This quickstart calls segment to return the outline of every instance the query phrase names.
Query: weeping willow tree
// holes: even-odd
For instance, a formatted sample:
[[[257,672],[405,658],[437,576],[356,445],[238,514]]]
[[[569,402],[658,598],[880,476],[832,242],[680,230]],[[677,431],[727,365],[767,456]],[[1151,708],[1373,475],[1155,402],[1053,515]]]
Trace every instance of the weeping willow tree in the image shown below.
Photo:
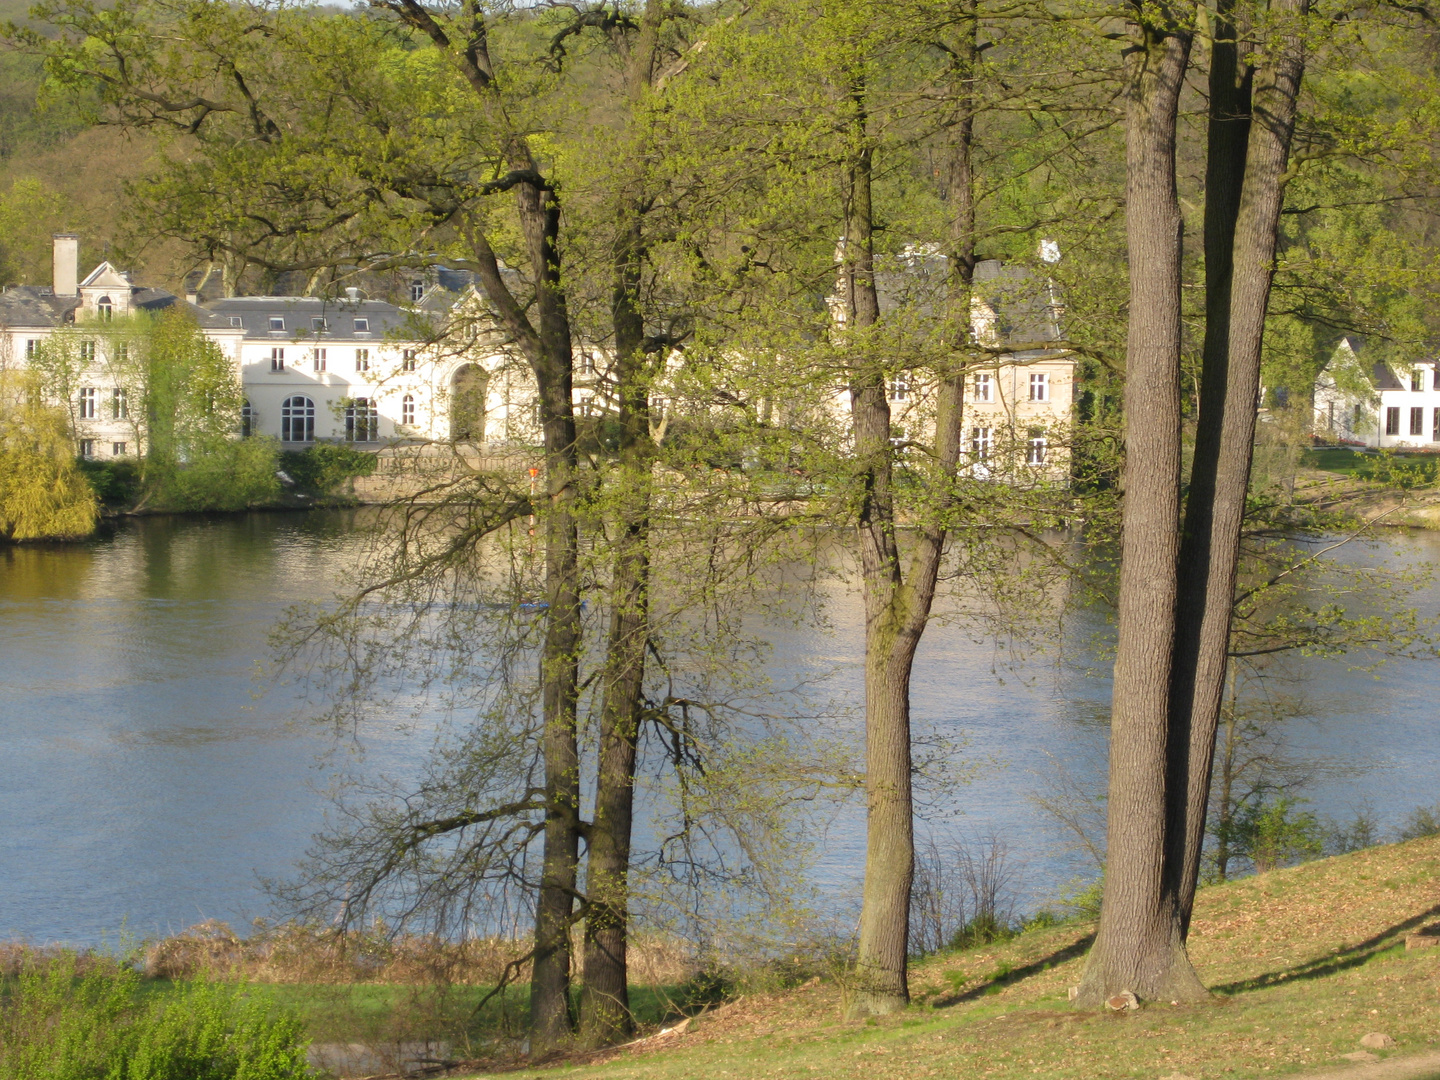
[[[63,410],[46,403],[35,373],[0,370],[0,539],[12,541],[73,538],[91,534],[99,514],[94,492],[76,465],[70,441],[68,420]]]

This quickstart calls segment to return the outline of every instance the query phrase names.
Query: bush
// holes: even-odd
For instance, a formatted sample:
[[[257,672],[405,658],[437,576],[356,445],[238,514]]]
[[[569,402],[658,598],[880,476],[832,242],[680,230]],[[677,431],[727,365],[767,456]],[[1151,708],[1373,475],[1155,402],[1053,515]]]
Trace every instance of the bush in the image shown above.
[[[165,993],[144,994],[140,975],[129,965],[66,952],[27,955],[9,982],[0,1010],[0,1074],[10,1080],[298,1080],[312,1075],[306,1061],[306,1045],[299,1022],[245,996],[243,988],[198,981]]]
[[[1433,806],[1425,807],[1418,807],[1412,811],[1400,828],[1398,835],[1400,840],[1411,840],[1440,834],[1440,802]]]
[[[280,496],[280,485],[276,475],[278,463],[277,442],[266,438],[228,439],[213,442],[189,461],[152,479],[153,489],[148,501],[151,508],[180,511],[232,511],[273,502]]]
[[[138,462],[133,459],[112,459],[106,460],[80,459],[77,464],[102,504],[114,506],[132,505],[138,500],[141,488],[141,480]]]
[[[724,1002],[734,996],[736,985],[734,979],[722,971],[712,967],[706,967],[678,986],[672,997],[672,1014],[691,1016]]]
[[[286,451],[280,455],[280,466],[300,489],[317,496],[334,495],[346,481],[357,476],[368,476],[374,472],[377,462],[375,454],[343,445],[317,444],[302,451]]]

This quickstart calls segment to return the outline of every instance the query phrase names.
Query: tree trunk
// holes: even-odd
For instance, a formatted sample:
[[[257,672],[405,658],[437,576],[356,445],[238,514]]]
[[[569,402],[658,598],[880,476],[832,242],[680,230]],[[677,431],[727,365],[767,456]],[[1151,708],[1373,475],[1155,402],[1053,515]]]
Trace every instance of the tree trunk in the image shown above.
[[[1206,172],[1207,328],[1199,423],[1181,564],[1181,587],[1172,708],[1176,747],[1171,773],[1172,863],[1184,931],[1188,932],[1203,848],[1217,726],[1223,700],[1240,539],[1253,452],[1264,330],[1290,146],[1304,64],[1302,25],[1309,0],[1275,0],[1268,10],[1278,22],[1278,52],[1253,74],[1253,120],[1238,119],[1250,105],[1250,74],[1236,80],[1233,33],[1220,79],[1225,96],[1216,106],[1216,73],[1212,70],[1211,160]],[[1224,280],[1211,281],[1211,242],[1225,262],[1215,267]],[[1212,241],[1212,181],[1216,206]]]
[[[902,571],[892,487],[891,416],[884,373],[862,335],[880,319],[874,278],[871,151],[866,141],[863,84],[852,92],[861,147],[849,172],[845,262],[847,327],[860,332],[859,354],[852,358],[851,398],[854,450],[865,491],[858,522],[866,616],[865,655],[867,847],[856,983],[848,1011],[851,1018],[890,1013],[908,1005],[909,908],[914,869],[910,686],[914,655],[929,619],[945,543],[944,510],[948,508],[960,451],[965,363],[961,355],[939,380],[932,482],[941,493],[937,514],[917,528],[916,547],[907,572]],[[952,211],[949,312],[958,354],[968,345],[970,296],[975,262],[972,159],[974,69],[978,54],[972,3],[962,20],[950,86],[957,113],[950,127],[951,155],[948,188]]]
[[[535,954],[531,986],[531,1052],[544,1053],[566,1040],[573,1029],[570,1002],[571,953],[570,934],[577,888],[580,826],[580,786],[576,712],[579,649],[581,638],[577,524],[575,514],[576,445],[573,412],[573,353],[556,243],[559,227],[559,207],[551,192],[527,184],[516,187],[536,291],[540,350],[532,362],[539,386],[545,446],[547,508],[545,512],[547,617],[540,667],[543,693],[543,751],[547,808],[540,884],[537,898]]]
[[[645,324],[640,294],[645,253],[643,176],[635,176],[620,195],[613,266],[612,321],[615,343],[619,438],[618,457],[612,485],[619,498],[616,512],[618,533],[610,593],[610,626],[604,674],[595,811],[591,822],[586,883],[585,949],[580,1031],[583,1044],[597,1047],[614,1041],[635,1029],[628,1002],[628,887],[638,735],[642,713],[648,622],[652,445],[649,427],[650,366],[645,353]],[[641,109],[655,77],[659,29],[665,17],[663,0],[647,0],[637,39],[631,47],[625,68],[631,112]],[[643,163],[646,155],[632,151],[631,159]]]
[[[1127,219],[1130,295],[1125,394],[1126,448],[1117,649],[1113,686],[1106,882],[1098,935],[1079,988],[1077,1003],[1092,1007],[1125,990],[1142,998],[1195,999],[1206,994],[1186,956],[1179,910],[1173,890],[1165,889],[1168,704],[1175,617],[1180,481],[1181,218],[1175,180],[1177,113],[1191,42],[1191,32],[1172,11],[1148,5],[1137,13],[1139,38],[1128,59],[1127,144]]]

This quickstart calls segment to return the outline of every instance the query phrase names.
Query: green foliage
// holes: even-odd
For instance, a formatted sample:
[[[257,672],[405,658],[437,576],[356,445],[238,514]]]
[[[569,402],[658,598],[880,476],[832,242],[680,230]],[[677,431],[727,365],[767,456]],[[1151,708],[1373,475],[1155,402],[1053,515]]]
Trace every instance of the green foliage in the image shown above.
[[[286,451],[280,454],[279,466],[302,490],[315,495],[323,496],[335,494],[344,482],[354,477],[372,475],[377,465],[377,458],[375,454],[338,444],[317,444],[300,451]]]
[[[51,235],[63,227],[66,204],[60,193],[48,189],[34,177],[15,178],[8,190],[0,192],[0,284],[36,284],[50,280]]]
[[[671,995],[674,1013],[683,1016],[692,1016],[733,998],[736,992],[736,981],[730,974],[714,967],[706,967],[678,986]]]
[[[1432,806],[1423,806],[1415,808],[1406,819],[1399,831],[1399,840],[1410,840],[1440,834],[1440,802]]]
[[[80,459],[77,463],[80,470],[90,484],[101,503],[110,506],[127,506],[136,502],[141,494],[141,475],[138,461],[129,458],[113,459]]]
[[[162,993],[145,993],[139,973],[127,965],[66,951],[52,956],[28,956],[7,987],[0,1005],[0,1072],[9,1080],[300,1080],[311,1075],[306,1060],[306,1045],[299,1023],[260,999],[248,997],[242,987],[199,981]]]
[[[191,460],[163,473],[152,482],[149,505],[154,508],[186,512],[205,511],[233,511],[274,502],[281,495],[281,486],[276,474],[279,456],[277,441],[267,438],[232,439],[221,438],[206,446]]]
[[[0,539],[24,540],[88,536],[94,529],[98,514],[95,496],[75,463],[64,412],[44,402],[37,379],[32,375],[0,374]]]
[[[1258,874],[1274,868],[1317,857],[1324,851],[1325,831],[1317,817],[1311,812],[1297,810],[1303,800],[1281,797],[1248,808],[1237,820],[1237,840],[1240,851],[1251,859]]]
[[[1435,483],[1439,461],[1433,457],[1399,454],[1387,448],[1365,457],[1356,474],[1361,478],[1384,487],[1406,491],[1430,486]]]

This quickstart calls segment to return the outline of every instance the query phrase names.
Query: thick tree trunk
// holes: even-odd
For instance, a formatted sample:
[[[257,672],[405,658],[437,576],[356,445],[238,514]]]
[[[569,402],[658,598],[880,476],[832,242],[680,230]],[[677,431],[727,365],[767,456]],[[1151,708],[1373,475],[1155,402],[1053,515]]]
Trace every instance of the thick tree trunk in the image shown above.
[[[537,897],[535,954],[531,987],[531,1052],[544,1053],[568,1039],[573,1029],[570,1001],[571,959],[570,933],[577,890],[580,826],[580,786],[576,712],[581,634],[575,477],[577,465],[573,411],[573,352],[557,247],[560,207],[551,192],[526,184],[516,188],[535,287],[540,349],[532,360],[539,386],[546,459],[546,563],[547,617],[540,668],[543,692],[543,749],[547,808],[544,834],[541,879]]]
[[[1173,879],[1166,886],[1180,895],[1182,933],[1188,933],[1193,886],[1184,883],[1197,881],[1204,830],[1204,813],[1192,814],[1195,798],[1208,799],[1232,604],[1228,587],[1222,592],[1224,541],[1215,549],[1216,484],[1226,425],[1225,405],[1229,381],[1229,335],[1234,237],[1243,184],[1250,123],[1251,70],[1241,65],[1231,0],[1224,0],[1216,13],[1209,76],[1209,105],[1204,232],[1206,311],[1198,422],[1178,572],[1177,619],[1170,706],[1171,748],[1167,786],[1169,810],[1167,866]]]
[[[611,312],[615,343],[619,438],[618,457],[611,486],[616,495],[617,539],[610,592],[610,625],[604,676],[595,810],[591,824],[586,881],[585,947],[580,1032],[585,1045],[602,1046],[634,1031],[628,999],[628,887],[638,735],[643,708],[645,657],[649,628],[648,609],[652,448],[649,429],[650,368],[645,351],[645,323],[641,300],[642,271],[646,255],[644,176],[632,177],[618,204]],[[666,16],[664,0],[647,0],[637,37],[631,45],[626,64],[627,98],[633,114],[643,109],[655,77],[660,27]],[[639,164],[647,157],[636,150],[629,156]]]
[[[619,395],[619,448],[612,488],[616,497],[617,539],[610,599],[610,628],[604,680],[595,811],[591,824],[586,886],[587,910],[581,1024],[582,1041],[600,1046],[634,1030],[628,1003],[627,955],[628,885],[637,743],[642,708],[648,619],[650,468],[647,364],[643,350],[644,326],[638,302],[643,241],[638,211],[632,211],[617,248],[616,285],[612,305],[617,347],[616,376]]]
[[[1290,148],[1304,66],[1303,27],[1309,0],[1274,0],[1269,9],[1275,51],[1254,73],[1253,101],[1241,192],[1234,214],[1233,253],[1226,318],[1218,332],[1226,335],[1225,357],[1206,355],[1196,465],[1200,469],[1200,441],[1205,439],[1207,476],[1193,481],[1186,541],[1197,548],[1193,560],[1182,564],[1189,604],[1182,607],[1184,654],[1177,647],[1177,659],[1192,669],[1188,694],[1176,697],[1171,707],[1186,720],[1185,745],[1188,782],[1174,793],[1172,819],[1183,820],[1183,849],[1173,857],[1183,930],[1188,930],[1202,853],[1217,725],[1223,699],[1239,548],[1253,452],[1264,332]]]
[[[1117,650],[1112,707],[1106,882],[1099,929],[1078,993],[1078,1004],[1092,1007],[1125,990],[1142,998],[1195,999],[1206,994],[1187,958],[1175,894],[1165,889],[1168,704],[1175,614],[1180,482],[1181,217],[1175,184],[1176,115],[1191,45],[1191,33],[1173,13],[1147,5],[1137,13],[1140,38],[1129,57],[1127,117],[1127,217],[1130,299],[1125,395],[1126,449]]]

